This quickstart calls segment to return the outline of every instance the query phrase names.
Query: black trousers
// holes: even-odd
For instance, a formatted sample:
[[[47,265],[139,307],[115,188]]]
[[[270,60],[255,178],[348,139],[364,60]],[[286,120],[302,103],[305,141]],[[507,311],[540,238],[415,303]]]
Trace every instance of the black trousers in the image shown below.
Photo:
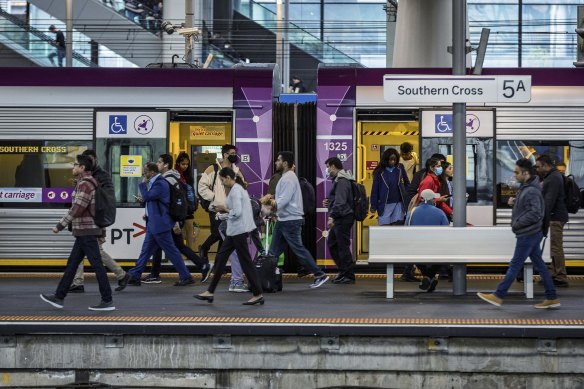
[[[208,259],[206,262],[189,247],[185,245],[182,234],[178,234],[178,235],[171,231],[172,238],[175,245],[179,252],[184,255],[201,269],[202,269],[204,265],[208,264]],[[152,257],[152,268],[150,273],[152,276],[159,277],[161,271],[162,253],[162,249],[158,248]]]
[[[329,232],[327,242],[332,258],[337,266],[339,271],[338,277],[345,277],[355,280],[354,265],[353,259],[350,247],[350,233],[354,223],[354,216],[351,214],[335,220],[333,226]]]
[[[442,265],[415,265],[417,266],[424,277],[434,278],[440,269]]]
[[[248,233],[231,236],[227,236],[223,242],[216,256],[213,273],[213,278],[209,286],[208,291],[213,294],[221,278],[228,259],[234,250],[236,251],[242,269],[249,283],[250,288],[254,296],[260,295],[262,292],[261,286],[257,272],[250,255],[247,239]]]
[[[73,247],[67,262],[66,268],[62,278],[59,283],[55,294],[57,298],[61,299],[65,298],[73,281],[76,272],[79,265],[83,260],[84,257],[87,257],[95,272],[99,287],[101,298],[104,302],[108,302],[112,301],[112,293],[107,274],[102,262],[99,249],[98,236],[77,236]]]
[[[210,235],[200,247],[206,252],[208,252],[210,248],[214,243],[219,242],[219,248],[222,243],[222,239],[219,233],[219,225],[221,224],[221,220],[216,220],[216,212],[209,212],[210,226]]]

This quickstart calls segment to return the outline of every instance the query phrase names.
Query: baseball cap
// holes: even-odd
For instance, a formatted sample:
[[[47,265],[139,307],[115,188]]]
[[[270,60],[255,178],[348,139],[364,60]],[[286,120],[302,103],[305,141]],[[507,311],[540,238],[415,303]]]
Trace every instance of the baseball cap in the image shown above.
[[[421,192],[421,198],[425,201],[431,201],[429,200],[440,198],[440,194],[435,193],[435,192],[430,189],[426,189]]]

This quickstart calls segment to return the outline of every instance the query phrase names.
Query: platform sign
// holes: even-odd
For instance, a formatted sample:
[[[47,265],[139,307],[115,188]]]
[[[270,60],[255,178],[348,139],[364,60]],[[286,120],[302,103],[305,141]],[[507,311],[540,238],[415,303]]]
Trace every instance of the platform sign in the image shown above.
[[[120,177],[142,177],[142,155],[122,155],[120,158]]]
[[[383,84],[384,90],[384,99],[391,103],[434,103],[439,104],[462,103],[528,103],[531,99],[531,76],[447,76],[425,75],[385,75]]]

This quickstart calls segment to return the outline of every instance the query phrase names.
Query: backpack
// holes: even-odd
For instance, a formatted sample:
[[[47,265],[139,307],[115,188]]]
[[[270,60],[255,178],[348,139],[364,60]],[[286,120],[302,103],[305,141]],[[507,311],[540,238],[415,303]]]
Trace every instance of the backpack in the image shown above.
[[[576,214],[581,204],[581,199],[580,188],[576,183],[573,175],[569,175],[564,177],[565,201],[567,207],[568,213]]]
[[[366,218],[369,211],[370,204],[365,187],[361,184],[357,183],[354,181],[350,181],[351,183],[353,197],[354,213],[355,219],[358,221],[362,221]]]
[[[95,190],[95,215],[91,215],[93,218],[96,225],[101,228],[108,227],[115,223],[116,215],[116,202],[115,191],[109,174],[105,173],[94,176],[97,183],[97,187],[92,181],[84,180],[94,186]]]
[[[261,205],[260,200],[254,197],[250,197],[251,206],[252,208],[252,212],[256,226],[258,225],[262,225],[263,223],[263,219],[261,213]]]
[[[197,196],[201,205],[206,212],[210,212],[209,207],[211,203],[211,201],[204,199],[197,190]],[[214,163],[213,168],[214,166],[214,173],[215,173],[213,181],[210,190],[214,192],[214,188],[218,173],[218,167],[217,163]]]
[[[303,205],[303,209],[304,215],[313,215],[316,211],[316,201],[315,190],[311,183],[306,180],[306,178],[300,177],[299,180],[302,195]]]
[[[169,214],[172,220],[175,221],[181,222],[185,220],[188,214],[189,206],[187,198],[187,191],[185,187],[186,185],[178,180],[173,176],[164,177],[170,188],[170,193]],[[170,178],[172,178],[175,182],[171,184]]]
[[[191,185],[181,182],[180,182],[187,195],[187,213],[188,215],[192,215],[198,208],[198,199],[195,195],[194,189]]]

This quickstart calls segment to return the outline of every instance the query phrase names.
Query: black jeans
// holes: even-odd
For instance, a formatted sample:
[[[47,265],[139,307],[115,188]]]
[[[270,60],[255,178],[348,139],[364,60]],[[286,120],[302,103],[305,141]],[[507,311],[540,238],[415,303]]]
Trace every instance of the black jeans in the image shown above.
[[[219,233],[219,225],[221,224],[221,220],[216,220],[216,212],[209,212],[210,226],[210,235],[200,247],[206,252],[208,252],[210,248],[215,242],[219,242],[219,247],[221,246],[222,242],[221,236]]]
[[[440,265],[415,265],[417,266],[424,277],[434,278],[439,271],[442,266]]]
[[[213,278],[209,286],[208,291],[213,294],[221,278],[227,261],[234,250],[236,251],[242,269],[247,278],[251,290],[254,296],[260,295],[262,292],[261,286],[257,272],[250,255],[247,239],[249,233],[247,233],[226,237],[221,246],[215,260]]]
[[[328,235],[327,244],[331,254],[332,258],[337,266],[339,271],[338,278],[345,277],[354,280],[355,278],[353,257],[350,248],[350,235],[354,222],[354,216],[351,214],[335,220],[333,226],[330,230]]]
[[[101,298],[104,302],[108,302],[112,301],[112,294],[106,271],[103,265],[100,254],[98,240],[98,236],[77,236],[68,260],[63,276],[59,283],[55,294],[57,298],[62,299],[66,297],[75,276],[76,271],[83,258],[87,257],[95,272],[99,287]]]
[[[171,231],[172,238],[175,245],[179,252],[184,255],[201,269],[202,269],[204,265],[208,264],[208,259],[206,262],[190,248],[185,245],[182,234],[178,235]],[[158,248],[152,257],[152,266],[150,274],[151,276],[160,277],[162,258],[162,249]]]

